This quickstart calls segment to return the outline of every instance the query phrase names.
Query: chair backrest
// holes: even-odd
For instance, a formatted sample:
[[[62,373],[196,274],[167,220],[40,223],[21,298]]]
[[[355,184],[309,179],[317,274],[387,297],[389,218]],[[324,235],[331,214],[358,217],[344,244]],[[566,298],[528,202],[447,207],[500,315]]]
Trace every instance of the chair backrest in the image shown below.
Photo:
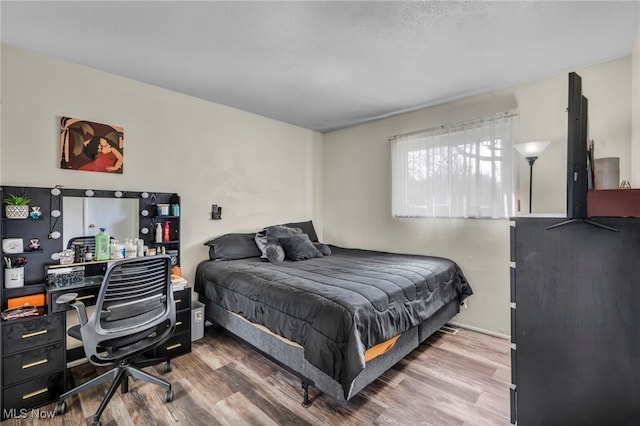
[[[84,349],[89,361],[97,365],[112,364],[146,351],[164,342],[172,335],[175,328],[175,306],[170,274],[171,260],[168,255],[132,258],[113,262],[107,269],[98,296],[95,310],[85,325],[80,328]]]

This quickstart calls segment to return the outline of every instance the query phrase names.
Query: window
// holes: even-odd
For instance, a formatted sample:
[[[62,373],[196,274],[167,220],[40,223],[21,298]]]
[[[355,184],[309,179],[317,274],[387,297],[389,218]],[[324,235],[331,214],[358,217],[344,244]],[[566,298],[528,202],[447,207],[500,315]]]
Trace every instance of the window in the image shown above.
[[[512,167],[512,146],[517,133],[517,114],[508,113],[445,126],[390,138],[392,151],[392,214],[397,217],[501,218],[506,218],[513,215],[515,202]]]

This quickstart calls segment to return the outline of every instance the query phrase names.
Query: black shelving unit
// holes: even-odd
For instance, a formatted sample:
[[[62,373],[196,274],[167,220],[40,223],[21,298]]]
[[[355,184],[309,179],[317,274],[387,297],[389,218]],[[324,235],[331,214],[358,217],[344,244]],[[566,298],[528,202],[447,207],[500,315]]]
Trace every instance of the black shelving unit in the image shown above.
[[[174,266],[180,264],[180,223],[181,217],[176,215],[158,215],[158,204],[180,205],[180,198],[178,194],[162,193],[153,193],[140,202],[140,218],[139,216],[140,229],[139,238],[142,239],[147,247],[155,249],[157,254],[160,254],[164,248],[165,253],[169,251],[176,252],[175,261],[171,261]],[[170,230],[170,236],[168,241],[156,241],[155,236],[156,224],[160,224],[164,235],[164,226],[165,222],[169,222]]]

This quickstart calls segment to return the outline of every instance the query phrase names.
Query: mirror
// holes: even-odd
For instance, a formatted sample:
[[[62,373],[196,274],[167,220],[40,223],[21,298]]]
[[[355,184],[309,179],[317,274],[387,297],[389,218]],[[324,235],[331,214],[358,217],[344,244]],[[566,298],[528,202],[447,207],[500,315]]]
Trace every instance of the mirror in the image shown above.
[[[81,236],[92,236],[98,233],[100,228],[105,228],[107,234],[121,242],[128,238],[133,239],[138,237],[139,230],[138,219],[138,199],[132,198],[113,198],[65,196],[63,198],[64,209],[63,222],[63,247],[67,247],[69,239]]]

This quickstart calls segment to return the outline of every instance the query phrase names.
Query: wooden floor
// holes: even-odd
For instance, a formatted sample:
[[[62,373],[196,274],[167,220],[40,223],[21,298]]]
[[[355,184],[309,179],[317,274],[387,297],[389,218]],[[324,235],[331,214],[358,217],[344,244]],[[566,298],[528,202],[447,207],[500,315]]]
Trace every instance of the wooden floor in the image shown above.
[[[244,344],[238,342],[219,329],[211,326],[206,328],[205,337],[194,343],[192,353],[175,359],[172,372],[163,374],[164,364],[148,369],[151,373],[161,375],[173,384],[175,395],[173,402],[165,404],[163,390],[156,386],[135,380],[131,381],[129,394],[116,393],[101,418],[103,426],[146,425],[423,425],[509,425],[510,346],[508,341],[461,329],[455,336],[438,332],[417,349],[348,402],[338,402],[311,387],[312,406],[306,409],[301,406],[302,394],[299,380]],[[88,425],[108,385],[104,384],[69,400],[66,413],[50,419],[39,419],[31,412],[26,419],[4,421],[3,425]],[[97,370],[88,363],[70,369],[70,383],[77,385],[95,376]],[[55,403],[38,409],[42,418],[54,410]]]

